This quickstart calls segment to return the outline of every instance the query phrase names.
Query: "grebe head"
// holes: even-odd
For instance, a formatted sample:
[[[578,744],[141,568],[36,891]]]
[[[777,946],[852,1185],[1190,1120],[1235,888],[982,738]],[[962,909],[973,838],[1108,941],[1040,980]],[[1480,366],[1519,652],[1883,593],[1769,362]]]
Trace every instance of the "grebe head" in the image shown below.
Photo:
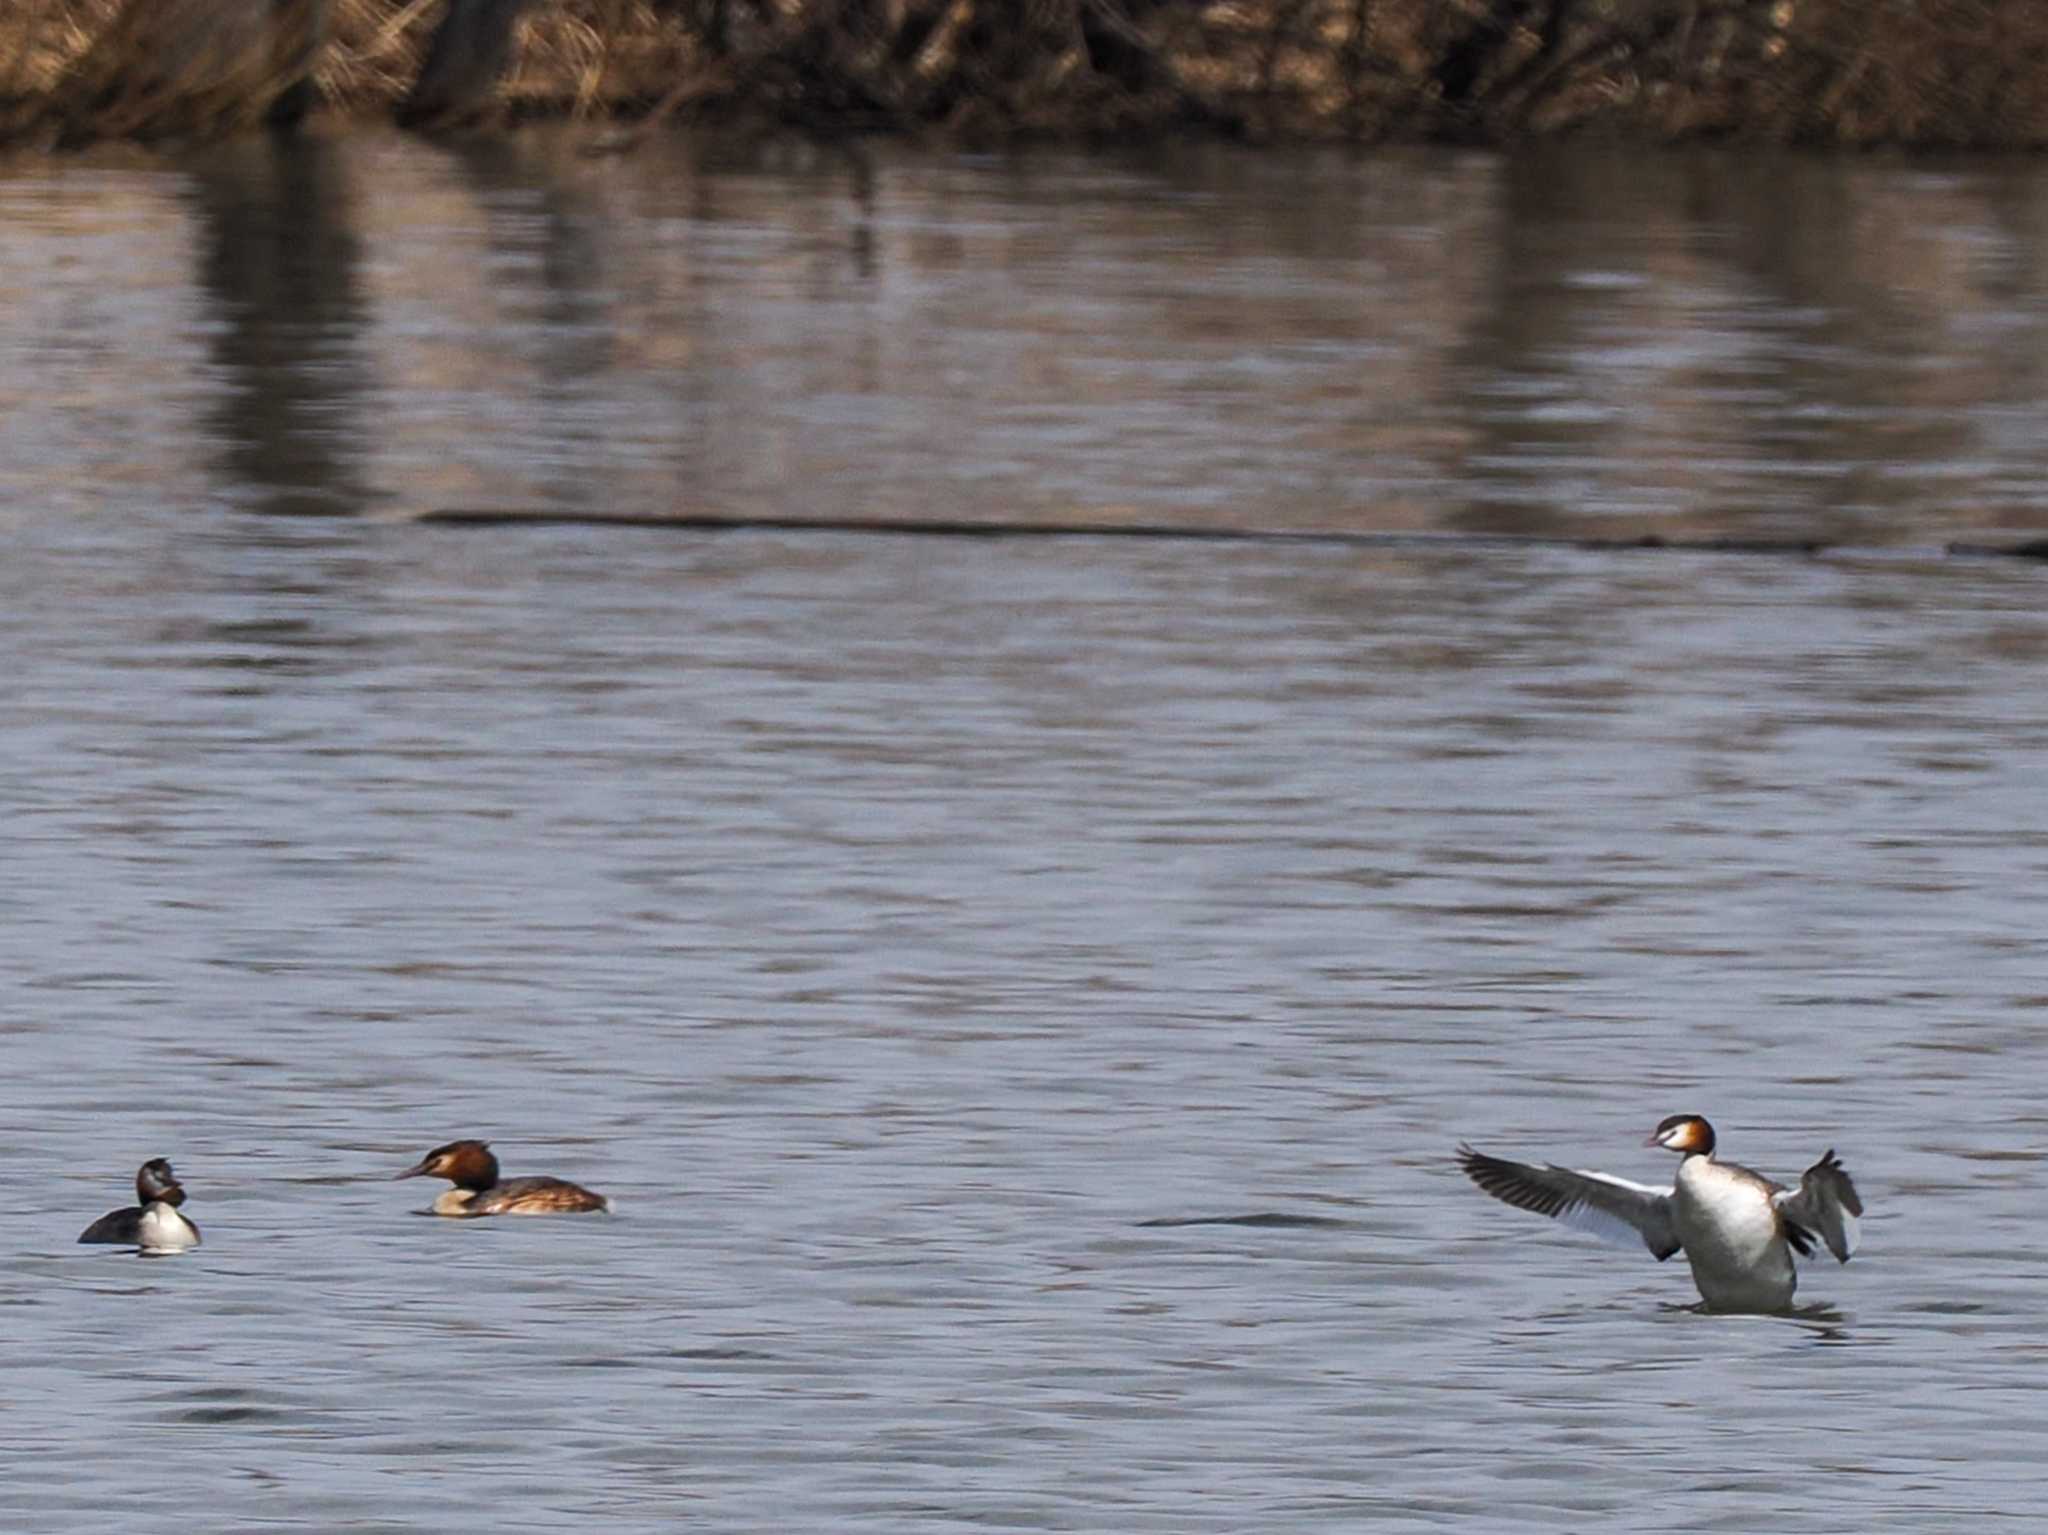
[[[186,1196],[167,1159],[155,1158],[142,1165],[135,1176],[138,1204],[145,1207],[157,1201],[174,1207],[183,1203]]]
[[[1715,1132],[1707,1119],[1695,1113],[1670,1116],[1661,1122],[1646,1144],[1661,1147],[1685,1155],[1711,1155],[1715,1145]]]
[[[394,1176],[399,1179],[425,1175],[445,1178],[459,1188],[478,1190],[489,1188],[497,1182],[499,1173],[498,1163],[485,1142],[474,1140],[461,1140],[438,1147],[426,1154],[417,1165]]]

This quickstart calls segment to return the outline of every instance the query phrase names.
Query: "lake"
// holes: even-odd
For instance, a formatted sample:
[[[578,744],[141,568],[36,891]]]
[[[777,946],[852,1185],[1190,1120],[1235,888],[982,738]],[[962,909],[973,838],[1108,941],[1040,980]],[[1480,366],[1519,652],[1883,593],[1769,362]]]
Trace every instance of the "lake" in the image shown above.
[[[571,131],[441,144],[370,132],[209,152],[0,161],[0,808],[0,1136],[12,1227],[0,1250],[0,1503],[25,1529],[854,1531],[1639,1530],[2034,1529],[2048,1512],[2034,1199],[2048,1137],[2048,570],[1946,551],[2045,531],[2048,171],[2030,162],[1471,152],[965,155],[668,139],[608,157]],[[1688,1276],[1483,1198],[1450,1161],[1455,1144],[1651,1179],[1672,1169],[1642,1138],[1676,1111],[1710,1114],[1729,1155],[1785,1180],[1835,1146],[1870,1206],[1857,1261],[1808,1267],[1792,1317],[1702,1316]],[[612,1195],[611,1217],[462,1223],[420,1217],[435,1188],[389,1180],[433,1144],[486,1136],[511,1174],[555,1172]],[[74,1243],[152,1155],[175,1161],[206,1245],[170,1259]],[[616,516],[846,520],[857,531],[606,526]],[[1060,533],[1130,523],[1194,533],[1327,532],[1324,544]],[[1621,547],[1642,537],[1829,545],[1821,556]],[[875,531],[892,519],[1030,526],[1005,539]],[[501,509],[526,523],[434,523],[448,508]]]

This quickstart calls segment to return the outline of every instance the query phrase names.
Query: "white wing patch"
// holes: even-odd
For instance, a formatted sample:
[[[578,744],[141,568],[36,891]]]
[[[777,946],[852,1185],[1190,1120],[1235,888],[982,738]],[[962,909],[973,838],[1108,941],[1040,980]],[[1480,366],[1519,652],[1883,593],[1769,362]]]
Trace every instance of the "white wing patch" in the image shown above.
[[[1554,1218],[1608,1240],[1628,1244],[1641,1241],[1660,1261],[1681,1250],[1672,1218],[1671,1189],[1644,1185],[1603,1173],[1517,1163],[1479,1153],[1468,1146],[1458,1148],[1459,1165],[1480,1189],[1510,1205]]]
[[[1615,1245],[1626,1247],[1647,1244],[1655,1251],[1656,1247],[1642,1223],[1642,1208],[1666,1201],[1672,1197],[1674,1189],[1649,1186],[1594,1171],[1574,1170],[1574,1176],[1610,1186],[1629,1197],[1630,1208],[1638,1212],[1634,1220],[1603,1203],[1584,1201],[1567,1205],[1555,1217],[1563,1223],[1587,1232]],[[1669,1222],[1668,1208],[1663,1218],[1667,1226]]]
[[[1856,1216],[1844,1210],[1838,1216],[1841,1238],[1838,1259],[1845,1261],[1856,1252],[1860,1244],[1860,1224]],[[1831,1251],[1836,1250],[1836,1243],[1830,1239]]]
[[[1773,1202],[1785,1219],[1820,1237],[1838,1261],[1846,1263],[1857,1247],[1860,1235],[1859,1218],[1864,1208],[1850,1176],[1831,1149],[1804,1174],[1797,1191],[1781,1191],[1773,1195]]]

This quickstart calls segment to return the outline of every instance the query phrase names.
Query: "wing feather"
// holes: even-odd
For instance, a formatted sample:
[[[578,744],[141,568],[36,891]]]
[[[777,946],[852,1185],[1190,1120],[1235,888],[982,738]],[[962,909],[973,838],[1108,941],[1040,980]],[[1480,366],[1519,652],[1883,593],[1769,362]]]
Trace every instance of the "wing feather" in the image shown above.
[[[1846,1263],[1855,1250],[1859,1239],[1859,1218],[1864,1208],[1851,1178],[1831,1147],[1802,1177],[1799,1189],[1777,1191],[1772,1200],[1785,1220],[1793,1226],[1818,1235],[1838,1261]]]
[[[1680,1250],[1671,1212],[1672,1189],[1639,1184],[1604,1173],[1519,1163],[1482,1154],[1464,1144],[1457,1149],[1458,1164],[1481,1190],[1513,1206],[1547,1216],[1627,1246],[1639,1241],[1661,1262]]]

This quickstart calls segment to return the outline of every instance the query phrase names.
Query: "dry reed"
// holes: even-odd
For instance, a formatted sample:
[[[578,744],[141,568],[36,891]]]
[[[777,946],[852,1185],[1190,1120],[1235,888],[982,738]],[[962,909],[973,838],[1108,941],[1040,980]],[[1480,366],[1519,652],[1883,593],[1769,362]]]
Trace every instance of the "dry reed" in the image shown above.
[[[521,21],[516,64],[493,98],[502,114],[621,118],[682,115],[784,123],[823,133],[882,130],[1000,138],[1205,132],[1258,140],[1464,139],[1488,143],[1579,132],[1652,139],[1731,137],[1766,142],[2010,147],[2048,143],[2048,7],[2039,0],[1931,0],[1892,6],[1865,0],[540,0]],[[278,92],[278,49],[235,51],[224,25],[210,41],[196,16],[267,0],[0,0],[0,133],[63,122],[73,137],[220,132],[258,121]],[[407,100],[443,11],[442,0],[333,0],[311,84],[326,112],[387,115]]]

